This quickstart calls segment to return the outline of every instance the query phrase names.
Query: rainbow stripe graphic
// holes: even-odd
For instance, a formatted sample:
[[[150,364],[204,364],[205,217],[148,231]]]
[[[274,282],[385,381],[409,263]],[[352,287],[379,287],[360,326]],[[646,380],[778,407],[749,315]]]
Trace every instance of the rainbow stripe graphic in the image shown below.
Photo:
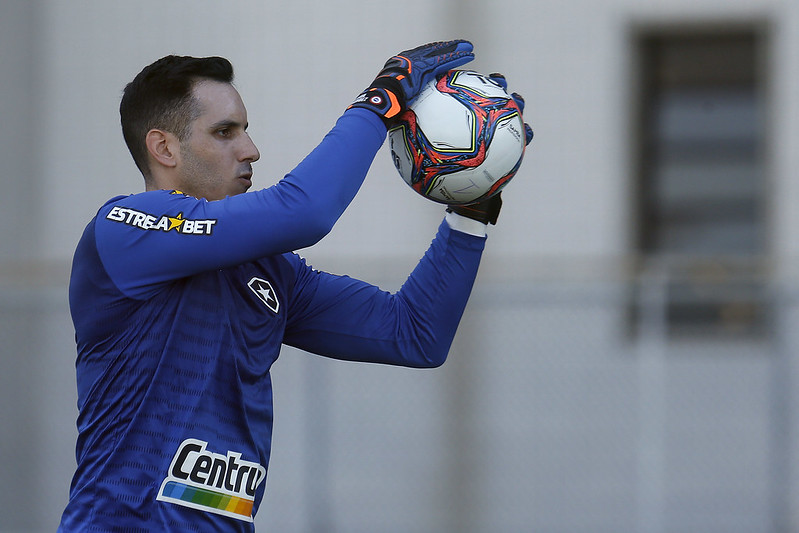
[[[252,514],[253,500],[230,495],[200,487],[192,486],[173,480],[169,480],[164,483],[157,499],[164,501],[168,501],[172,503],[219,514],[251,522],[253,521]]]

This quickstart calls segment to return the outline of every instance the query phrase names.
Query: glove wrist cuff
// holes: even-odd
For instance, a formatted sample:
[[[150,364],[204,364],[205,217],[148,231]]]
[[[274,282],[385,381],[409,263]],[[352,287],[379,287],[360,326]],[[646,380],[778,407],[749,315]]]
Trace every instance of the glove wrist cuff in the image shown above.
[[[455,213],[487,225],[488,224],[496,225],[502,204],[501,195],[497,194],[490,198],[477,203],[465,205],[451,205],[447,207],[447,212]]]
[[[406,103],[399,82],[392,78],[388,77],[378,77],[373,84],[361,93],[349,107],[360,107],[368,109],[380,115],[387,125],[405,109]]]

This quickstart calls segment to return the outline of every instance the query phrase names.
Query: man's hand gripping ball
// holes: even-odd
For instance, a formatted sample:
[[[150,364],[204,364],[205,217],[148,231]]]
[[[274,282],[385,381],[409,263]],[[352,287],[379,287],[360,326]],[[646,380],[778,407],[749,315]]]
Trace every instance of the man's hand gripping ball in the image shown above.
[[[403,52],[389,59],[370,86],[361,93],[350,107],[360,107],[370,109],[379,115],[389,126],[392,119],[404,111],[420,92],[425,85],[439,75],[471,61],[474,57],[472,44],[465,40],[452,40],[426,44]]]

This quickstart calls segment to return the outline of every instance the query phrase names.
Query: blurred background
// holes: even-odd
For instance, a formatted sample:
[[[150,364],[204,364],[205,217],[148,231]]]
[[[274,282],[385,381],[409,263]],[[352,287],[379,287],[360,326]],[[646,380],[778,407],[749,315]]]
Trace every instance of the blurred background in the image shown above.
[[[255,523],[261,532],[510,532],[770,533],[799,531],[799,179],[799,3],[794,0],[585,0],[227,1],[0,0],[0,478],[0,532],[55,531],[75,465],[75,346],[66,298],[71,255],[83,228],[105,199],[144,189],[119,132],[118,106],[123,86],[143,67],[165,54],[222,55],[232,60],[261,159],[256,165],[256,186],[271,186],[310,151],[390,55],[425,42],[453,38],[472,39],[478,58],[469,66],[484,73],[502,72],[527,102],[525,117],[537,132],[521,170],[506,190],[499,225],[492,228],[480,276],[446,366],[425,371],[335,362],[287,349],[273,367],[276,419],[266,495]],[[429,244],[444,210],[416,195],[399,179],[384,145],[360,193],[327,240],[300,253],[317,268],[366,279],[390,291],[398,288]]]

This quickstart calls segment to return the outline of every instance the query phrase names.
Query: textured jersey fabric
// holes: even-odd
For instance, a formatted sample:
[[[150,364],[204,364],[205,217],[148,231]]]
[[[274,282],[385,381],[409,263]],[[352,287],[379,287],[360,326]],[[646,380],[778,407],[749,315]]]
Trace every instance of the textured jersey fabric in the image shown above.
[[[293,172],[271,188],[210,202],[171,191],[153,191],[110,199],[88,225],[75,252],[70,287],[70,304],[77,340],[78,429],[77,468],[59,531],[253,531],[252,521],[265,491],[272,427],[272,390],[269,371],[284,343],[327,357],[417,367],[434,367],[444,362],[474,281],[485,239],[451,229],[444,221],[427,252],[398,293],[391,294],[362,281],[314,270],[294,250],[313,244],[326,234],[356,193],[385,134],[385,128],[371,111],[348,110],[319,146]]]

